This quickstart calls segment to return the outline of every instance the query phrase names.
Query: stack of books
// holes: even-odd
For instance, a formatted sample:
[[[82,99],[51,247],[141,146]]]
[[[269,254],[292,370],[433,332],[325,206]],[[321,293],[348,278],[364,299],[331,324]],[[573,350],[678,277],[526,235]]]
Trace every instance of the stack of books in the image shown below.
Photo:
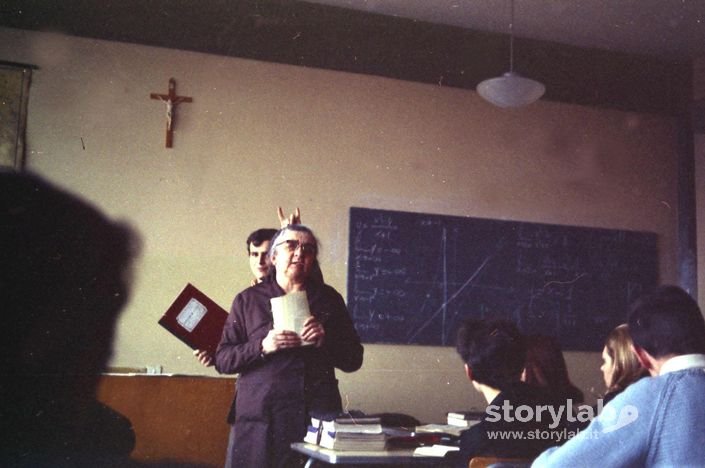
[[[479,423],[483,417],[484,413],[480,411],[452,411],[447,413],[447,424],[453,426],[468,428],[475,424]]]
[[[458,438],[461,435],[463,431],[467,429],[466,427],[460,427],[455,425],[447,424],[423,424],[415,427],[414,434],[418,435],[422,435],[436,434],[442,437],[445,436]]]
[[[317,444],[325,448],[336,450],[363,451],[385,450],[387,435],[384,433],[380,417],[351,417],[345,416],[327,420],[312,418],[304,442]]]

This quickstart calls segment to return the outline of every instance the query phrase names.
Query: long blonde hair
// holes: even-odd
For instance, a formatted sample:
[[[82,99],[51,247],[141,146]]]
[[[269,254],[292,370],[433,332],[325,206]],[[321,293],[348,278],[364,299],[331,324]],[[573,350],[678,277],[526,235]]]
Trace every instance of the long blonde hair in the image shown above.
[[[648,374],[647,370],[642,367],[636,357],[632,349],[633,342],[629,332],[627,324],[621,324],[611,331],[607,337],[605,345],[608,354],[612,360],[614,368],[611,379],[607,389],[608,392],[622,391],[628,386]]]

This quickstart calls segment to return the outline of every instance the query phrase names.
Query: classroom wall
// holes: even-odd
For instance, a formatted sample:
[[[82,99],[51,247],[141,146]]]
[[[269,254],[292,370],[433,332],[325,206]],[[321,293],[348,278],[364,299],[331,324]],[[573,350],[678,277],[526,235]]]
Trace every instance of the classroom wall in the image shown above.
[[[144,248],[135,268],[132,297],[120,319],[111,366],[120,367],[161,367],[168,373],[215,375],[195,362],[190,350],[157,325],[158,318],[188,281],[194,284],[227,309],[234,295],[250,283],[243,241],[253,228],[277,225],[276,206],[290,211],[297,206],[323,243],[320,260],[326,280],[345,296],[347,263],[348,209],[353,206],[574,225],[653,231],[658,233],[662,281],[676,282],[676,131],[672,118],[541,101],[519,110],[502,110],[489,105],[471,91],[368,76],[20,30],[0,29],[0,59],[37,65],[32,77],[27,134],[27,168],[89,199],[112,216],[125,219],[141,233]],[[346,406],[371,412],[400,410],[427,422],[441,422],[448,410],[485,405],[466,381],[460,361],[452,348],[379,345],[367,345],[363,369],[353,374],[339,376]],[[598,353],[566,353],[572,377],[592,401],[602,387]],[[178,94],[193,97],[193,103],[178,106],[173,149],[165,149],[165,104],[148,98],[151,92],[166,93],[168,78],[176,78]]]

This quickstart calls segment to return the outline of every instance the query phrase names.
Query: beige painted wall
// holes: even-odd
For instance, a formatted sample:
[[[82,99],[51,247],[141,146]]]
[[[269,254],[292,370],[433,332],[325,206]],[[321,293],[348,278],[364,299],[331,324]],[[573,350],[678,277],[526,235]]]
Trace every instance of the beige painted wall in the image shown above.
[[[157,326],[157,319],[186,282],[192,282],[225,307],[249,281],[243,241],[252,228],[276,224],[275,207],[301,207],[304,219],[322,239],[321,265],[328,282],[345,295],[348,207],[355,206],[551,223],[653,231],[659,234],[662,279],[670,283],[676,280],[676,165],[674,124],[669,118],[542,102],[517,110],[499,110],[469,91],[353,74],[0,28],[0,59],[37,65],[31,89],[28,129],[28,168],[88,198],[111,215],[131,222],[143,236],[144,248],[137,265],[132,298],[121,318],[111,365],[128,367],[163,366],[165,372],[214,375],[197,364],[188,349]],[[464,378],[461,363],[452,348],[368,345],[362,370],[339,378],[348,406],[366,411],[405,411],[425,421],[442,422],[446,410],[484,405]],[[164,103],[149,99],[149,92],[165,92],[169,77],[177,79],[177,92],[195,100],[178,108],[174,149],[164,149]],[[567,352],[572,378],[590,396],[602,389],[598,354]]]

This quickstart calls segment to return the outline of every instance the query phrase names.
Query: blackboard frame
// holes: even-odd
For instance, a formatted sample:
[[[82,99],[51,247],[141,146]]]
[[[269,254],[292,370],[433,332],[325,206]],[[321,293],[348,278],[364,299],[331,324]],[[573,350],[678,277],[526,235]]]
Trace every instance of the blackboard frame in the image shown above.
[[[658,284],[658,237],[655,233],[579,226],[573,226],[350,207],[350,218],[347,297],[349,309],[362,340],[367,343],[454,346],[455,331],[463,318],[504,318],[514,321],[526,333],[540,333],[557,337],[565,350],[600,351],[607,333],[626,319],[629,304],[641,294]]]

